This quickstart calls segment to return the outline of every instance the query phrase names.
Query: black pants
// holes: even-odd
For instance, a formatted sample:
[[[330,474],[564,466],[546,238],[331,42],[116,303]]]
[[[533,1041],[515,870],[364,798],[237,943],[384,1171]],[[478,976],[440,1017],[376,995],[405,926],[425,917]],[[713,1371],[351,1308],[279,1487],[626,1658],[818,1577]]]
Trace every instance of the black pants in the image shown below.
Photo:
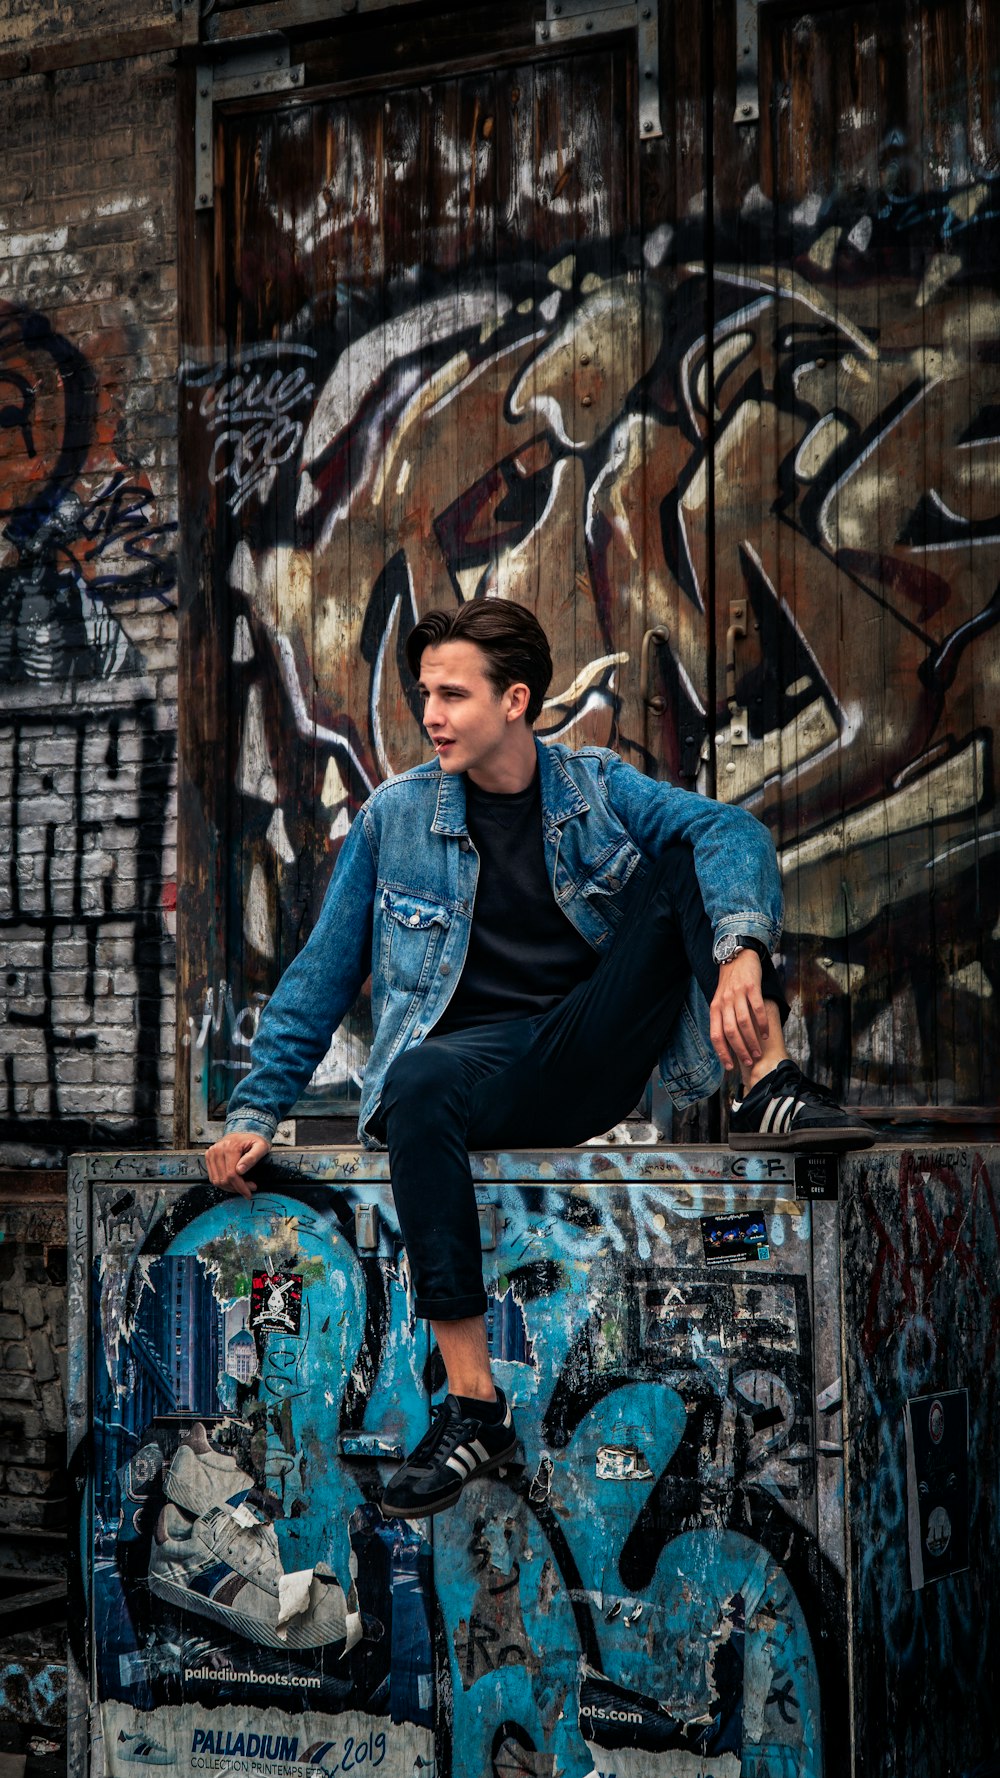
[[[468,1149],[571,1146],[609,1129],[634,1108],[681,1011],[693,972],[709,1002],[717,989],[718,968],[712,957],[712,938],[689,848],[678,844],[650,867],[627,901],[615,940],[591,976],[548,1013],[431,1036],[390,1064],[380,1099],[380,1120],[389,1149],[392,1188],[413,1282],[417,1315],[436,1320],[456,1320],[485,1313],[479,1224]],[[771,960],[763,965],[762,994],[788,1014]]]

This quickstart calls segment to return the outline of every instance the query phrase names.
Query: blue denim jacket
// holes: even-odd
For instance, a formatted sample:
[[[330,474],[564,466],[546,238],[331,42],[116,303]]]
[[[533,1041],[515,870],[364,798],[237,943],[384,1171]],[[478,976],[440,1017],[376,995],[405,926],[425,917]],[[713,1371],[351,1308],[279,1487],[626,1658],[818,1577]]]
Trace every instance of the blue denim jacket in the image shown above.
[[[332,1036],[370,974],[374,1040],[365,1075],[358,1127],[365,1146],[379,1146],[367,1126],[379,1102],[386,1070],[396,1054],[427,1037],[455,991],[467,954],[479,864],[466,824],[464,777],[444,774],[436,760],[383,782],[360,810],[341,849],[315,928],[266,1004],[253,1042],[251,1068],[231,1097],[225,1129],[272,1135],[324,1057]],[[768,831],[748,813],[648,778],[607,749],[538,744],[544,848],[555,899],[597,953],[611,943],[621,913],[620,894],[636,870],[680,839],[692,844],[697,877],[716,940],[742,932],[775,948],[781,933],[782,901],[776,858]],[[679,1108],[695,1102],[719,1085],[723,1072],[708,1040],[708,1007],[694,980],[660,1068],[664,1085]]]

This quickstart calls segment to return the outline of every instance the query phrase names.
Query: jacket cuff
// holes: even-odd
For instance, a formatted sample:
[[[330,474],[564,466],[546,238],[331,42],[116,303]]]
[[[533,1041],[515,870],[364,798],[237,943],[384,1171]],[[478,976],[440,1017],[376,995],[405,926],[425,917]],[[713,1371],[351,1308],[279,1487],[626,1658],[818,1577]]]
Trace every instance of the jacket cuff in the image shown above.
[[[720,963],[731,939],[737,936],[744,936],[756,939],[764,945],[770,954],[776,950],[780,939],[780,929],[759,913],[744,912],[726,916],[719,921],[715,929],[713,947],[713,958],[716,963]]]
[[[225,1123],[225,1134],[236,1133],[248,1133],[261,1136],[273,1143],[273,1139],[279,1120],[275,1115],[264,1110],[246,1106],[227,1116]]]

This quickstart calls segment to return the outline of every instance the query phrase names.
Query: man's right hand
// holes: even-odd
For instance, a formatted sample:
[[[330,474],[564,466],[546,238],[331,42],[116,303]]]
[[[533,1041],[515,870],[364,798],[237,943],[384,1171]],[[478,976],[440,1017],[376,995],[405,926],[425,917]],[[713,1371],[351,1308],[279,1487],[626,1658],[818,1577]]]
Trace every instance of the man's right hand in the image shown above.
[[[251,1200],[256,1190],[256,1185],[246,1176],[256,1164],[266,1158],[272,1146],[268,1138],[248,1132],[230,1132],[206,1150],[206,1161],[210,1182],[223,1189]]]

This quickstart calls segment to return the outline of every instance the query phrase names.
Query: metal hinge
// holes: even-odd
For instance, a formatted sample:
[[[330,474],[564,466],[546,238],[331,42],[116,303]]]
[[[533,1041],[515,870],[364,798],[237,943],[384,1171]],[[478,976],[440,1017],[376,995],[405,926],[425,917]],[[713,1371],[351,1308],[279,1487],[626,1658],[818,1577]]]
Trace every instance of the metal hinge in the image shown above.
[[[637,39],[639,99],[639,130],[642,139],[654,139],[663,135],[660,107],[659,76],[659,33],[658,0],[642,0],[628,4],[607,4],[605,0],[546,0],[546,18],[536,24],[536,44],[570,42],[635,29]]]
[[[288,43],[273,37],[255,48],[201,63],[196,68],[195,142],[195,201],[198,210],[208,210],[214,203],[214,128],[213,109],[216,102],[297,89],[304,84],[304,68],[301,64],[290,67]]]

